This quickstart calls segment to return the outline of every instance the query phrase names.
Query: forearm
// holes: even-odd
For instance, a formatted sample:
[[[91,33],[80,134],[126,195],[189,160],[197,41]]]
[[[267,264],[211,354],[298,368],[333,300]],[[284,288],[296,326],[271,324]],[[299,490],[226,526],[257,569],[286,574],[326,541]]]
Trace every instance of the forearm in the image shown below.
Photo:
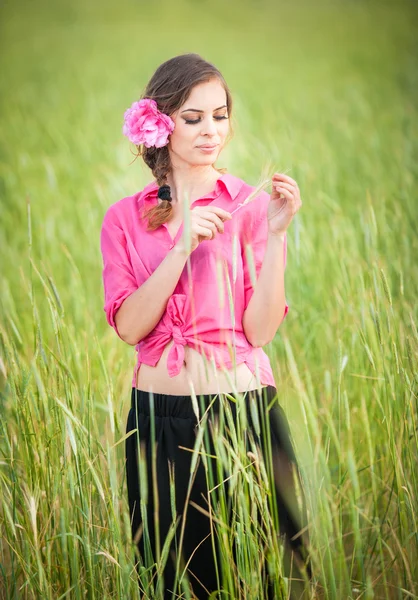
[[[243,316],[242,322],[245,335],[250,343],[254,346],[263,346],[271,341],[274,337],[280,324],[283,320],[286,302],[284,284],[284,262],[283,258],[284,248],[284,234],[277,235],[269,234],[263,261],[254,290]]]
[[[125,299],[115,315],[115,321],[120,335],[124,341],[131,345],[135,345],[152,331],[163,315],[168,301],[174,291],[188,258],[189,253],[178,243],[169,251],[164,259],[151,275],[138,289]]]

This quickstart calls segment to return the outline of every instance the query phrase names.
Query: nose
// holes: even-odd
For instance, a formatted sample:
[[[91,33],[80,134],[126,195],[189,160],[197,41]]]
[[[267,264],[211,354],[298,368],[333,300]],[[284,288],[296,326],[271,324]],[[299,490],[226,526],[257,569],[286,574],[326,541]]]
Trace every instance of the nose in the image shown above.
[[[217,133],[217,129],[216,124],[212,117],[211,116],[207,118],[209,119],[204,119],[202,122],[202,135],[207,135],[207,134],[211,135],[215,135]]]

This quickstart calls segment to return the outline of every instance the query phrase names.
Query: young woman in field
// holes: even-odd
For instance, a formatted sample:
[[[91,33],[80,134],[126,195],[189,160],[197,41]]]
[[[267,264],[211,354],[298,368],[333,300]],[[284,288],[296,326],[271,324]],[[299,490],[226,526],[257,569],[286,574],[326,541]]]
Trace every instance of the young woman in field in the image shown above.
[[[262,190],[252,201],[242,205],[254,188],[241,179],[213,166],[231,134],[232,97],[221,72],[196,54],[183,54],[166,61],[155,71],[140,101],[126,111],[123,132],[135,145],[155,179],[142,190],[111,205],[104,216],[101,235],[106,318],[122,340],[136,347],[137,356],[126,432],[139,429],[126,439],[127,483],[133,537],[143,561],[148,552],[140,500],[145,500],[152,561],[156,560],[158,523],[160,551],[173,521],[173,499],[177,515],[181,517],[164,570],[165,598],[174,597],[175,571],[182,526],[181,567],[187,566],[187,576],[196,597],[200,599],[219,587],[212,543],[207,479],[203,462],[198,459],[191,491],[187,493],[198,421],[208,407],[208,422],[214,423],[226,402],[237,420],[236,399],[241,395],[248,410],[248,425],[266,457],[266,433],[257,436],[249,407],[255,399],[261,412],[267,415],[280,531],[286,546],[301,563],[306,559],[307,536],[303,533],[291,540],[302,528],[302,516],[298,513],[293,474],[299,475],[286,418],[280,406],[270,361],[262,346],[272,340],[289,307],[285,300],[286,231],[301,203],[297,182],[283,174],[273,175],[271,196]],[[138,472],[141,455],[147,468],[147,493]],[[156,442],[156,492],[154,487],[152,441]],[[170,494],[170,480],[175,482],[174,499]],[[211,457],[216,453],[210,436]]]

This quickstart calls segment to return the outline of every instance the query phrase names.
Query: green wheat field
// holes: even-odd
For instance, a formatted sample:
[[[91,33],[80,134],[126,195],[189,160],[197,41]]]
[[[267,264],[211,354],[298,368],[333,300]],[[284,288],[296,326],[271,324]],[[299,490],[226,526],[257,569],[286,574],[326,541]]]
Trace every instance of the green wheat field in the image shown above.
[[[158,65],[176,54],[195,51],[222,70],[234,100],[232,115],[235,136],[215,164],[255,186],[266,164],[298,181],[303,205],[288,229],[288,256],[285,280],[289,314],[266,349],[272,361],[280,402],[288,417],[302,474],[308,509],[314,578],[311,585],[285,571],[282,552],[266,513],[268,491],[263,473],[250,467],[238,434],[232,449],[219,432],[219,465],[234,451],[237,459],[232,481],[240,518],[233,525],[223,522],[223,503],[215,515],[225,554],[219,598],[264,599],[258,559],[265,552],[275,580],[275,598],[384,599],[418,599],[418,328],[418,185],[418,6],[412,1],[203,1],[78,0],[53,2],[18,0],[0,5],[1,122],[0,467],[0,598],[54,600],[162,598],[160,572],[166,559],[165,550],[143,569],[139,586],[128,513],[124,449],[135,353],[105,322],[99,238],[103,215],[110,204],[143,188],[153,177],[143,162],[133,160],[132,147],[122,133],[123,112],[137,98]],[[265,515],[270,529],[264,538],[256,528],[254,513]],[[186,576],[174,597],[193,598]],[[232,566],[231,538],[239,540],[238,565]]]

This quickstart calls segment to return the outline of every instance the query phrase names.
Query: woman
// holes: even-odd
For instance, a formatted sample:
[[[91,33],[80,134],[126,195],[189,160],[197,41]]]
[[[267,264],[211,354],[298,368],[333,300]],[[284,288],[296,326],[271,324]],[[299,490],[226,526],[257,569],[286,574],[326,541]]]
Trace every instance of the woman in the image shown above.
[[[290,177],[280,174],[273,175],[271,196],[262,190],[251,202],[243,203],[255,189],[241,179],[213,166],[232,132],[229,122],[233,104],[228,86],[218,69],[194,53],[177,56],[158,66],[139,101],[126,111],[123,133],[132,141],[156,178],[141,191],[112,204],[105,214],[101,235],[106,318],[121,339],[137,348],[137,361],[132,382],[131,406],[126,431],[139,430],[126,439],[126,469],[132,533],[144,565],[151,549],[151,564],[162,549],[175,516],[185,517],[176,530],[164,570],[165,598],[174,596],[176,561],[185,569],[196,598],[205,598],[219,586],[209,518],[207,480],[201,459],[196,466],[191,491],[188,487],[198,424],[206,409],[213,425],[228,401],[236,420],[236,398],[245,397],[247,405],[256,398],[263,413],[271,403],[269,431],[272,447],[280,532],[302,562],[307,541],[306,534],[290,539],[302,529],[302,519],[297,513],[292,477],[298,471],[285,415],[277,400],[277,392],[269,359],[262,346],[271,340],[288,311],[284,289],[284,273],[286,262],[286,230],[301,204],[298,186]],[[145,462],[148,481],[139,475],[140,456]],[[258,434],[258,443],[266,453],[266,436]],[[213,441],[210,437],[208,455],[214,455]],[[248,410],[252,433],[256,431]],[[146,503],[146,512],[141,511],[141,500]],[[174,478],[175,494],[169,492]],[[153,439],[157,449],[153,456]]]

